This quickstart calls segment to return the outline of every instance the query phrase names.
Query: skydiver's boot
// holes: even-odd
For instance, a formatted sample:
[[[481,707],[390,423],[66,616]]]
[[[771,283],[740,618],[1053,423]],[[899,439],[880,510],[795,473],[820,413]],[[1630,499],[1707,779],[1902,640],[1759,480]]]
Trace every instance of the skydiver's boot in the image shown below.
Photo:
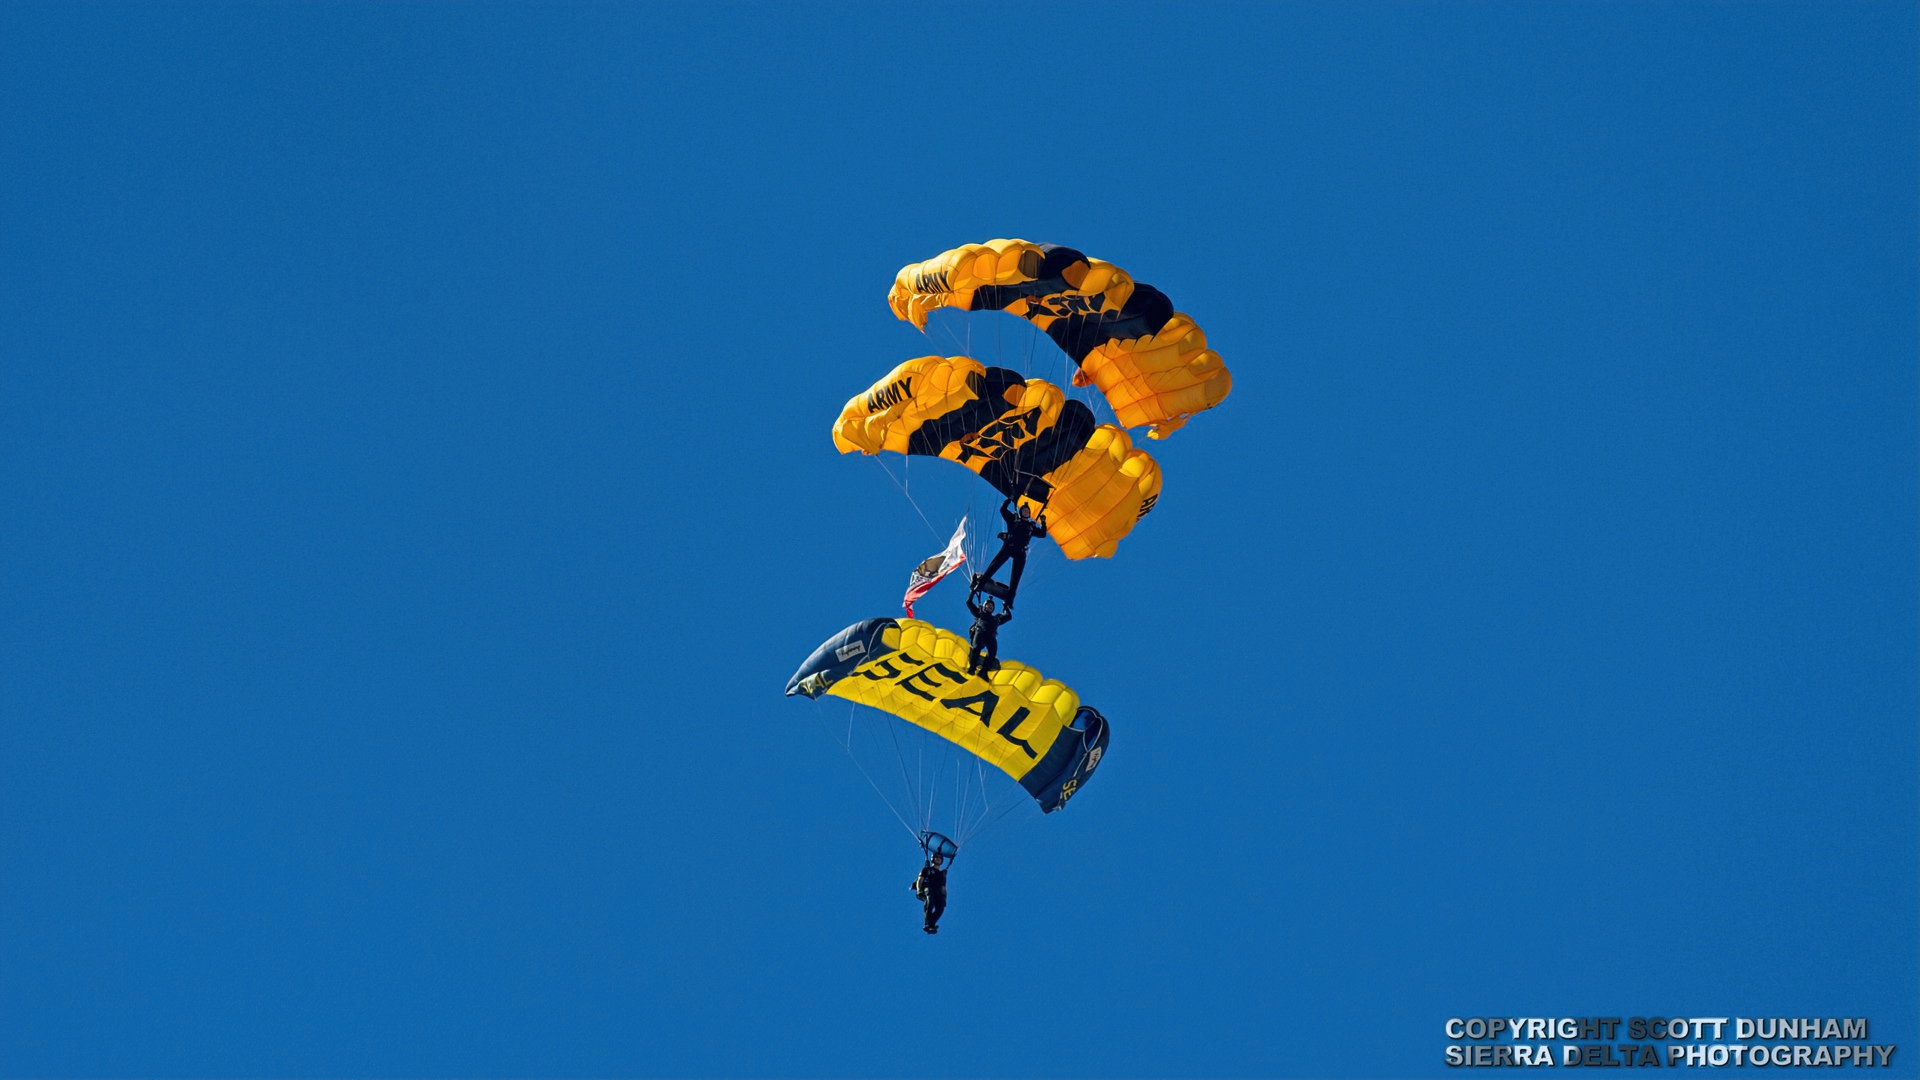
[[[1013,598],[1013,591],[1010,586],[987,577],[983,574],[977,574],[972,577],[971,584],[971,591],[976,594],[984,594],[997,598],[1010,605]]]

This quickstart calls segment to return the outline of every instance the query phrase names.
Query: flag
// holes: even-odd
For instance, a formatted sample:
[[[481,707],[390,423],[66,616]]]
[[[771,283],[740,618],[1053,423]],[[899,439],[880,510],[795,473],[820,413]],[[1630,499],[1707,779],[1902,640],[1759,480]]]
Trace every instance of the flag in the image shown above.
[[[966,535],[966,521],[963,517],[945,549],[923,561],[911,573],[903,604],[907,617],[914,617],[913,605],[942,579],[964,563],[966,557],[963,548]]]

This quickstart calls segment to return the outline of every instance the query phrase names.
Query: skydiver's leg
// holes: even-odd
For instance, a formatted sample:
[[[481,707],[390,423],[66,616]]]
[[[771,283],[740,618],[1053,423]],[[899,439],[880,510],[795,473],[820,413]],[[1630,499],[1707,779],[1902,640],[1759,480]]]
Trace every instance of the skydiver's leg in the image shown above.
[[[995,555],[984,570],[977,576],[976,580],[991,580],[994,573],[999,567],[1006,563],[1010,556],[1008,547],[1005,543]]]
[[[1008,596],[1006,602],[1006,608],[1010,612],[1023,573],[1027,555],[1026,549],[1023,547],[1011,553],[1011,561],[1012,565],[1008,587]]]
[[[927,900],[925,915],[926,928],[928,932],[936,932],[939,919],[943,916],[946,905],[944,897],[937,898],[931,897]]]

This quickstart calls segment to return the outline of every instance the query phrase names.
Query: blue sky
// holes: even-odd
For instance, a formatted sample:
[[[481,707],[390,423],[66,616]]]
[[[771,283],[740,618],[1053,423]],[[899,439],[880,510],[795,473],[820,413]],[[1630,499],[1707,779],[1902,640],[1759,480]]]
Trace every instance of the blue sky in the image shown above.
[[[1920,622],[1916,613],[1918,11],[1914,5],[9,5],[0,11],[0,1067],[5,1076],[1408,1076],[1441,1074],[1449,1016],[1866,1016],[1905,1077],[1920,1059]],[[925,937],[906,885],[919,853],[784,684],[815,644],[857,619],[896,612],[905,577],[981,491],[925,462],[912,475],[931,530],[873,462],[835,454],[826,432],[841,403],[903,358],[951,348],[891,318],[883,297],[899,265],[997,235],[1069,244],[1128,268],[1195,316],[1235,374],[1232,398],[1153,450],[1167,474],[1160,505],[1110,561],[1038,556],[1002,650],[1072,684],[1115,725],[1101,775],[1064,813],[999,826],[960,859],[943,934]],[[949,584],[920,613],[954,627],[965,617]]]

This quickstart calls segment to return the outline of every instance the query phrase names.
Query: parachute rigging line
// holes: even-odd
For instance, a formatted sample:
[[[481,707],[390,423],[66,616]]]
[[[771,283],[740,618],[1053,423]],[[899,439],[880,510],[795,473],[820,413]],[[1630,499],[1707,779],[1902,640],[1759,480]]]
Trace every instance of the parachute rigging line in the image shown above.
[[[840,744],[855,767],[907,832],[911,835],[918,835],[915,831],[898,812],[851,751],[849,743],[842,743],[834,737],[831,730],[824,722],[824,707],[817,699],[813,701],[816,721],[830,740]],[[849,731],[851,729],[851,713]]]
[[[906,487],[900,480],[894,477],[891,471],[880,458],[878,454],[873,454],[872,458],[902,492],[935,539],[939,539],[939,534]]]
[[[926,744],[917,749],[915,765],[907,764],[896,724],[884,721],[905,793],[913,805],[918,827],[903,815],[852,749],[857,726],[873,738],[869,725],[855,725],[861,707],[849,701],[846,737],[838,737],[825,721],[827,706],[813,699],[815,721],[832,742],[838,743],[852,764],[901,825],[913,837],[941,823],[935,819],[939,801],[939,768],[929,778]],[[956,844],[967,844],[1009,816],[1023,804],[1023,800],[1012,796],[997,804],[988,786],[988,769],[977,758],[971,761],[974,783],[968,783],[965,775],[970,763],[955,753],[955,819],[947,825]],[[1009,795],[1018,791],[1017,785],[1009,785]],[[976,784],[978,788],[978,802],[973,798]]]

